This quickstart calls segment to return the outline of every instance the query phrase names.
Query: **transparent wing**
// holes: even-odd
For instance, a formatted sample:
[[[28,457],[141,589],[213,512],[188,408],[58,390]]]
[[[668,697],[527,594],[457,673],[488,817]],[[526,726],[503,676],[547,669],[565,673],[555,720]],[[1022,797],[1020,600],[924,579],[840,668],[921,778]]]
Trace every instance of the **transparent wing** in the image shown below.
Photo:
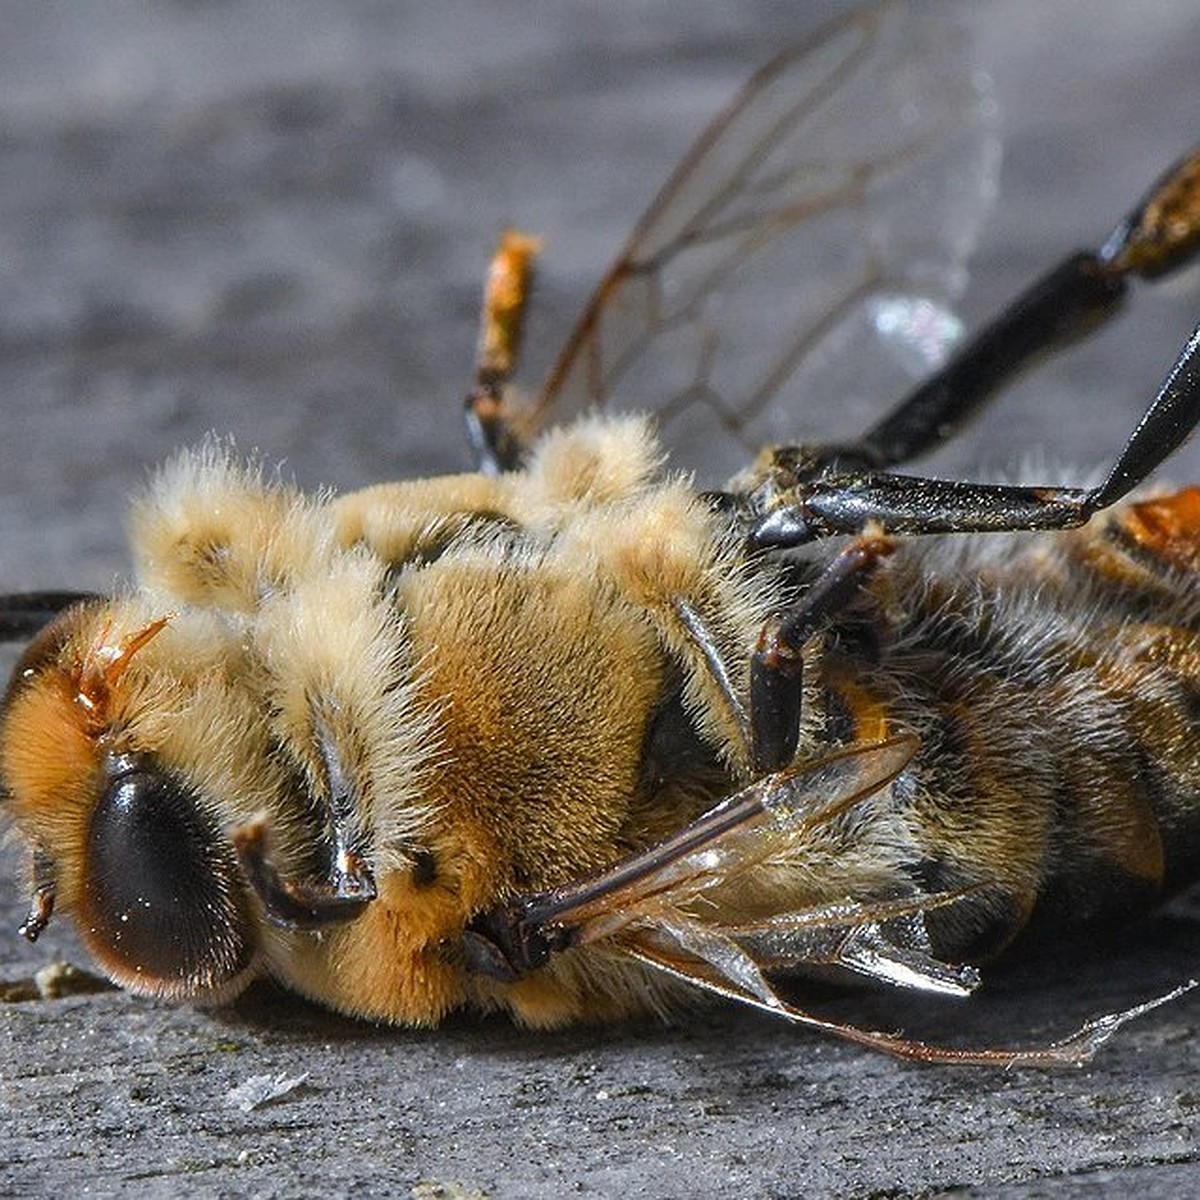
[[[719,930],[688,920],[654,927],[626,945],[626,952],[652,967],[707,992],[754,1007],[792,1023],[901,1058],[927,1063],[1000,1067],[1023,1066],[1079,1066],[1087,1062],[1122,1026],[1197,988],[1197,981],[1191,980],[1149,1001],[1092,1019],[1064,1039],[1045,1046],[1026,1048],[961,1048],[932,1044],[889,1032],[865,1029],[821,1018],[784,1000],[764,977],[757,960]]]
[[[1088,1022],[1062,1041],[1029,1049],[948,1047],[828,1020],[796,1006],[779,994],[769,976],[811,966],[833,966],[897,987],[954,996],[968,995],[980,982],[975,968],[941,962],[934,956],[924,918],[932,910],[956,903],[966,892],[914,893],[890,899],[844,901],[765,913],[748,920],[730,920],[718,895],[765,865],[788,859],[824,830],[875,797],[903,770],[917,747],[916,738],[900,737],[881,743],[862,745],[761,779],[730,798],[672,838],[608,870],[554,891],[517,899],[518,939],[570,930],[569,946],[608,944],[643,963],[702,990],[754,1007],[794,1023],[900,1057],[924,1062],[987,1065],[1077,1065],[1088,1060],[1122,1025],[1197,986],[1193,981],[1148,1002]]]
[[[896,986],[965,996],[979,983],[974,969],[942,963],[933,957],[923,914],[960,898],[960,894],[932,895],[918,893],[895,899],[863,901],[853,899],[784,911],[777,909],[732,921],[725,915],[731,888],[767,864],[798,860],[838,819],[880,792],[906,765],[918,745],[913,737],[898,737],[882,743],[858,746],[763,778],[733,796],[672,839],[604,873],[552,895],[553,923],[574,927],[576,945],[610,941],[644,950],[669,936],[673,941],[727,947],[724,964],[753,963],[759,1000],[770,992],[759,970],[790,972],[806,966],[834,966]]]
[[[532,408],[529,431],[597,404],[655,412],[679,461],[728,476],[765,442],[798,440],[801,410],[850,416],[849,434],[865,424],[882,396],[899,396],[914,377],[941,363],[961,329],[947,305],[965,281],[964,263],[993,190],[998,157],[986,91],[971,63],[967,5],[933,2],[871,4],[764,67],[701,138],[641,221],[590,302]]]
[[[935,961],[923,920],[925,913],[960,897],[918,894],[889,900],[847,900],[788,911],[773,899],[766,912],[742,913],[735,921],[730,914],[741,907],[737,886],[763,868],[800,860],[824,840],[840,818],[879,793],[901,772],[917,748],[916,738],[902,735],[882,743],[860,745],[762,778],[734,795],[671,838],[608,869],[570,885],[523,900],[521,919],[526,927],[570,929],[573,946],[609,941],[624,945],[641,944],[665,931],[689,930],[732,943],[764,969],[788,971],[807,965],[834,965],[900,986],[965,995],[977,982],[975,971]]]

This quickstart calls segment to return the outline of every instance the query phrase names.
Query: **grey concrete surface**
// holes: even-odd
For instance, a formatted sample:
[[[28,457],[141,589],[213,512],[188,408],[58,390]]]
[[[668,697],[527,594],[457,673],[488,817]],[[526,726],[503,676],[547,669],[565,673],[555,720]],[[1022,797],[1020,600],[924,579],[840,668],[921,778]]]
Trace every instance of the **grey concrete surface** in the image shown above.
[[[123,499],[168,452],[214,429],[288,467],[304,484],[342,486],[462,466],[457,401],[470,370],[479,279],[494,235],[509,220],[546,236],[544,339],[552,339],[691,136],[756,63],[798,36],[824,6],[633,3],[251,3],[247,0],[2,4],[0,63],[0,574],[3,588],[106,587],[124,570]],[[745,1014],[714,1008],[678,1026],[641,1025],[543,1036],[463,1018],[432,1034],[380,1030],[333,1018],[264,988],[226,1012],[207,1013],[106,993],[0,1004],[0,1194],[358,1196],[486,1192],[489,1196],[1056,1196],[1196,1194],[1200,1001],[1190,997],[1133,1025],[1083,1071],[917,1070]],[[1006,151],[997,205],[976,256],[964,313],[977,320],[1063,249],[1101,234],[1163,165],[1196,139],[1200,113],[1200,17],[1192,0],[1055,3],[1006,0],[975,8],[982,59],[994,81]],[[947,469],[1020,462],[1034,452],[1088,466],[1112,456],[1200,312],[1200,288],[1148,291],[1114,329],[1029,378],[938,464]],[[968,1004],[875,997],[830,1002],[842,1016],[972,1043],[1042,1042],[1195,974],[1199,912],[1186,902],[1108,946],[1067,948],[1061,957],[1003,975]],[[17,985],[56,957],[86,963],[67,930],[55,925],[35,948],[0,936],[0,980]],[[0,929],[14,930],[23,908],[8,853],[0,899]],[[246,1112],[244,1085],[265,1076],[281,1095]],[[1170,467],[1176,479],[1200,478],[1194,445]]]

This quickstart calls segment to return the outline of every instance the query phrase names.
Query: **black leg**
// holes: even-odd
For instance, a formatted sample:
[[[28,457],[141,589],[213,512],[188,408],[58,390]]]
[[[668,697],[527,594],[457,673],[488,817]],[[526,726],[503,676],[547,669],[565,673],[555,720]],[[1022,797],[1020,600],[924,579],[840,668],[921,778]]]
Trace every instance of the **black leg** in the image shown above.
[[[18,930],[19,934],[31,943],[35,942],[48,925],[53,913],[56,894],[56,877],[54,861],[43,847],[35,846],[32,851],[32,871],[33,893],[27,915]]]
[[[270,860],[266,841],[267,831],[264,821],[256,821],[233,830],[232,840],[242,872],[262,903],[266,917],[272,924],[289,929],[318,929],[329,924],[346,922],[360,915],[377,895],[374,882],[368,871],[356,878],[345,875],[331,885],[315,885],[282,878]]]
[[[266,824],[259,820],[233,830],[233,841],[243,873],[262,901],[268,920],[281,927],[311,929],[356,918],[377,895],[376,880],[363,852],[355,846],[356,806],[352,782],[340,760],[333,735],[318,716],[314,730],[326,770],[328,794],[317,802],[323,816],[323,844],[328,857],[320,878],[305,881],[282,878],[268,857]]]
[[[1035,357],[1062,349],[1110,319],[1121,307],[1131,276],[1155,279],[1179,270],[1200,251],[1200,152],[1198,148],[1174,164],[1111,233],[1099,250],[1074,253],[1027,289],[996,319],[977,333],[948,363],[856,442],[840,446],[782,448],[778,453],[794,472],[799,462],[808,477],[828,469],[877,471],[912,460],[951,436]]]
[[[961,532],[995,532],[1068,528],[1084,524],[1094,513],[1121,499],[1174,451],[1200,421],[1200,328],[1196,329],[1105,481],[1098,488],[1024,487],[957,482],[883,473],[835,474],[797,482],[778,491],[767,485],[735,503],[751,544],[763,548],[796,547],[828,536],[859,533],[875,524],[888,534],[916,535]]]
[[[764,626],[750,668],[751,741],[756,775],[780,770],[790,764],[797,748],[801,715],[803,652],[805,644],[832,615],[842,612],[882,558],[890,554],[895,544],[883,537],[866,535],[839,552],[796,603]]]
[[[1155,399],[1131,435],[1123,451],[1103,484],[1088,493],[1089,515],[1118,501],[1140,483],[1192,433],[1200,419],[1200,326],[1192,334]]]

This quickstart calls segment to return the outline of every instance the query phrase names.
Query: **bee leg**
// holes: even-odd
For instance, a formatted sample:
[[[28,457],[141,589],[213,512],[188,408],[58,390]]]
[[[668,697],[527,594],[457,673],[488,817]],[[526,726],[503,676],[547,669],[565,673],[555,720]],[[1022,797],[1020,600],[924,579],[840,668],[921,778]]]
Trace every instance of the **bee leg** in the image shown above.
[[[357,796],[350,773],[344,767],[333,732],[319,716],[314,714],[314,733],[324,765],[326,795],[317,801],[325,827],[323,831],[327,857],[323,877],[311,882],[283,879],[268,857],[265,822],[258,820],[234,830],[233,841],[243,873],[260,898],[269,921],[281,927],[311,929],[356,918],[377,895],[373,873],[359,848],[365,838],[358,827]]]
[[[791,548],[829,536],[860,533],[874,523],[890,534],[916,535],[961,532],[993,532],[1066,529],[1084,524],[1095,513],[1115,503],[1145,479],[1200,424],[1200,331],[1197,327],[1104,482],[1096,488],[1022,487],[949,481],[883,473],[829,475],[774,493],[761,490],[742,502],[739,515],[747,527],[748,540],[754,548]]]
[[[268,856],[266,822],[256,821],[234,829],[232,839],[242,872],[262,903],[266,917],[274,925],[288,929],[317,929],[329,924],[346,922],[360,915],[376,894],[375,884],[364,863],[359,874],[348,873],[330,887],[318,887],[282,878]]]
[[[338,750],[336,736],[322,719],[314,714],[315,730],[326,772],[328,796],[323,805],[326,809],[326,834],[331,853],[326,873],[329,888],[334,897],[347,900],[369,900],[375,898],[376,890],[373,875],[360,848],[366,837],[359,827],[359,791]]]
[[[511,428],[509,406],[502,386],[478,381],[468,394],[465,403],[465,417],[468,441],[479,473],[494,477],[518,468],[524,456],[525,447]]]
[[[895,544],[880,534],[866,533],[839,553],[795,604],[764,626],[750,665],[750,722],[753,766],[758,775],[783,769],[792,761],[798,745],[802,695],[803,651],[806,643],[832,615],[843,610],[882,558],[891,553]]]
[[[511,983],[546,964],[551,954],[569,948],[574,942],[577,928],[573,926],[559,927],[542,918],[537,910],[547,894],[537,893],[529,896],[520,896],[476,915],[464,930],[461,945],[465,965],[470,972]]]
[[[525,447],[513,427],[511,407],[506,397],[507,385],[516,366],[533,271],[533,259],[539,248],[538,240],[509,229],[502,235],[490,266],[484,290],[475,382],[464,403],[468,439],[479,471],[490,476],[518,468],[524,456]]]
[[[728,666],[713,634],[699,609],[681,595],[672,599],[672,608],[680,626],[685,632],[694,650],[702,657],[703,669],[715,690],[715,696],[724,707],[737,731],[744,751],[752,751],[751,721],[730,675]]]
[[[19,934],[31,943],[35,942],[48,925],[53,912],[56,894],[55,864],[46,850],[39,846],[32,850],[32,871],[33,891],[28,912],[18,930]]]
[[[1179,271],[1200,251],[1200,148],[1173,164],[1096,250],[1073,253],[1024,291],[994,320],[977,333],[948,362],[857,441],[848,444],[797,448],[780,447],[767,470],[803,459],[807,478],[831,469],[879,471],[909,461],[949,438],[1035,357],[1065,348],[1094,331],[1121,310],[1131,275],[1151,280]]]

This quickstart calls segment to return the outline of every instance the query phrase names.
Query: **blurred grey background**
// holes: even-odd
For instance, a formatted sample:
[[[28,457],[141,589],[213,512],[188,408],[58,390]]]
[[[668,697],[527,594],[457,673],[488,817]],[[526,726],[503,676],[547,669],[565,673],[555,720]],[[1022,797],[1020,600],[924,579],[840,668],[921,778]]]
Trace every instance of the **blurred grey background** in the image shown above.
[[[624,3],[251,3],[246,0],[55,0],[37,5],[0,1],[0,557],[3,590],[61,586],[107,588],[124,569],[124,500],[163,456],[213,430],[286,465],[305,486],[357,484],[464,467],[458,403],[471,371],[480,280],[497,231],[513,221],[547,242],[539,293],[543,358],[688,142],[755,66],[843,5]],[[1054,1075],[915,1070],[741,1014],[707,1013],[685,1029],[645,1027],[538,1037],[489,1021],[418,1036],[351,1025],[266,993],[219,1017],[109,994],[0,1006],[0,1194],[33,1194],[88,1180],[92,1194],[172,1195],[183,1186],[212,1195],[403,1195],[423,1181],[460,1181],[498,1196],[620,1193],[640,1182],[646,1195],[924,1195],[1195,1194],[1196,1008],[1188,999],[1131,1027],[1086,1071]],[[1005,153],[995,208],[985,229],[961,311],[977,322],[1063,251],[1100,238],[1160,170],[1197,138],[1200,111],[1200,15],[1193,0],[1051,2],[1003,0],[973,7],[980,60],[994,83]],[[1110,460],[1200,314],[1200,288],[1174,284],[1142,292],[1118,326],[1028,378],[936,465],[950,471],[1046,458],[1089,467]],[[1164,990],[1195,969],[1196,920],[1186,905],[1065,972],[1048,964],[1006,977],[966,1007],[864,999],[858,1019],[981,1043],[1050,1039],[1090,1016]],[[57,954],[83,961],[64,929],[32,948],[0,936],[0,978],[22,979]],[[226,1101],[231,1089],[252,1075],[309,1073],[306,1084],[248,1115]],[[14,930],[24,902],[7,881],[0,895],[0,925]],[[1200,453],[1191,446],[1169,468],[1176,479],[1200,478]],[[798,435],[821,436],[820,413],[805,413]]]

